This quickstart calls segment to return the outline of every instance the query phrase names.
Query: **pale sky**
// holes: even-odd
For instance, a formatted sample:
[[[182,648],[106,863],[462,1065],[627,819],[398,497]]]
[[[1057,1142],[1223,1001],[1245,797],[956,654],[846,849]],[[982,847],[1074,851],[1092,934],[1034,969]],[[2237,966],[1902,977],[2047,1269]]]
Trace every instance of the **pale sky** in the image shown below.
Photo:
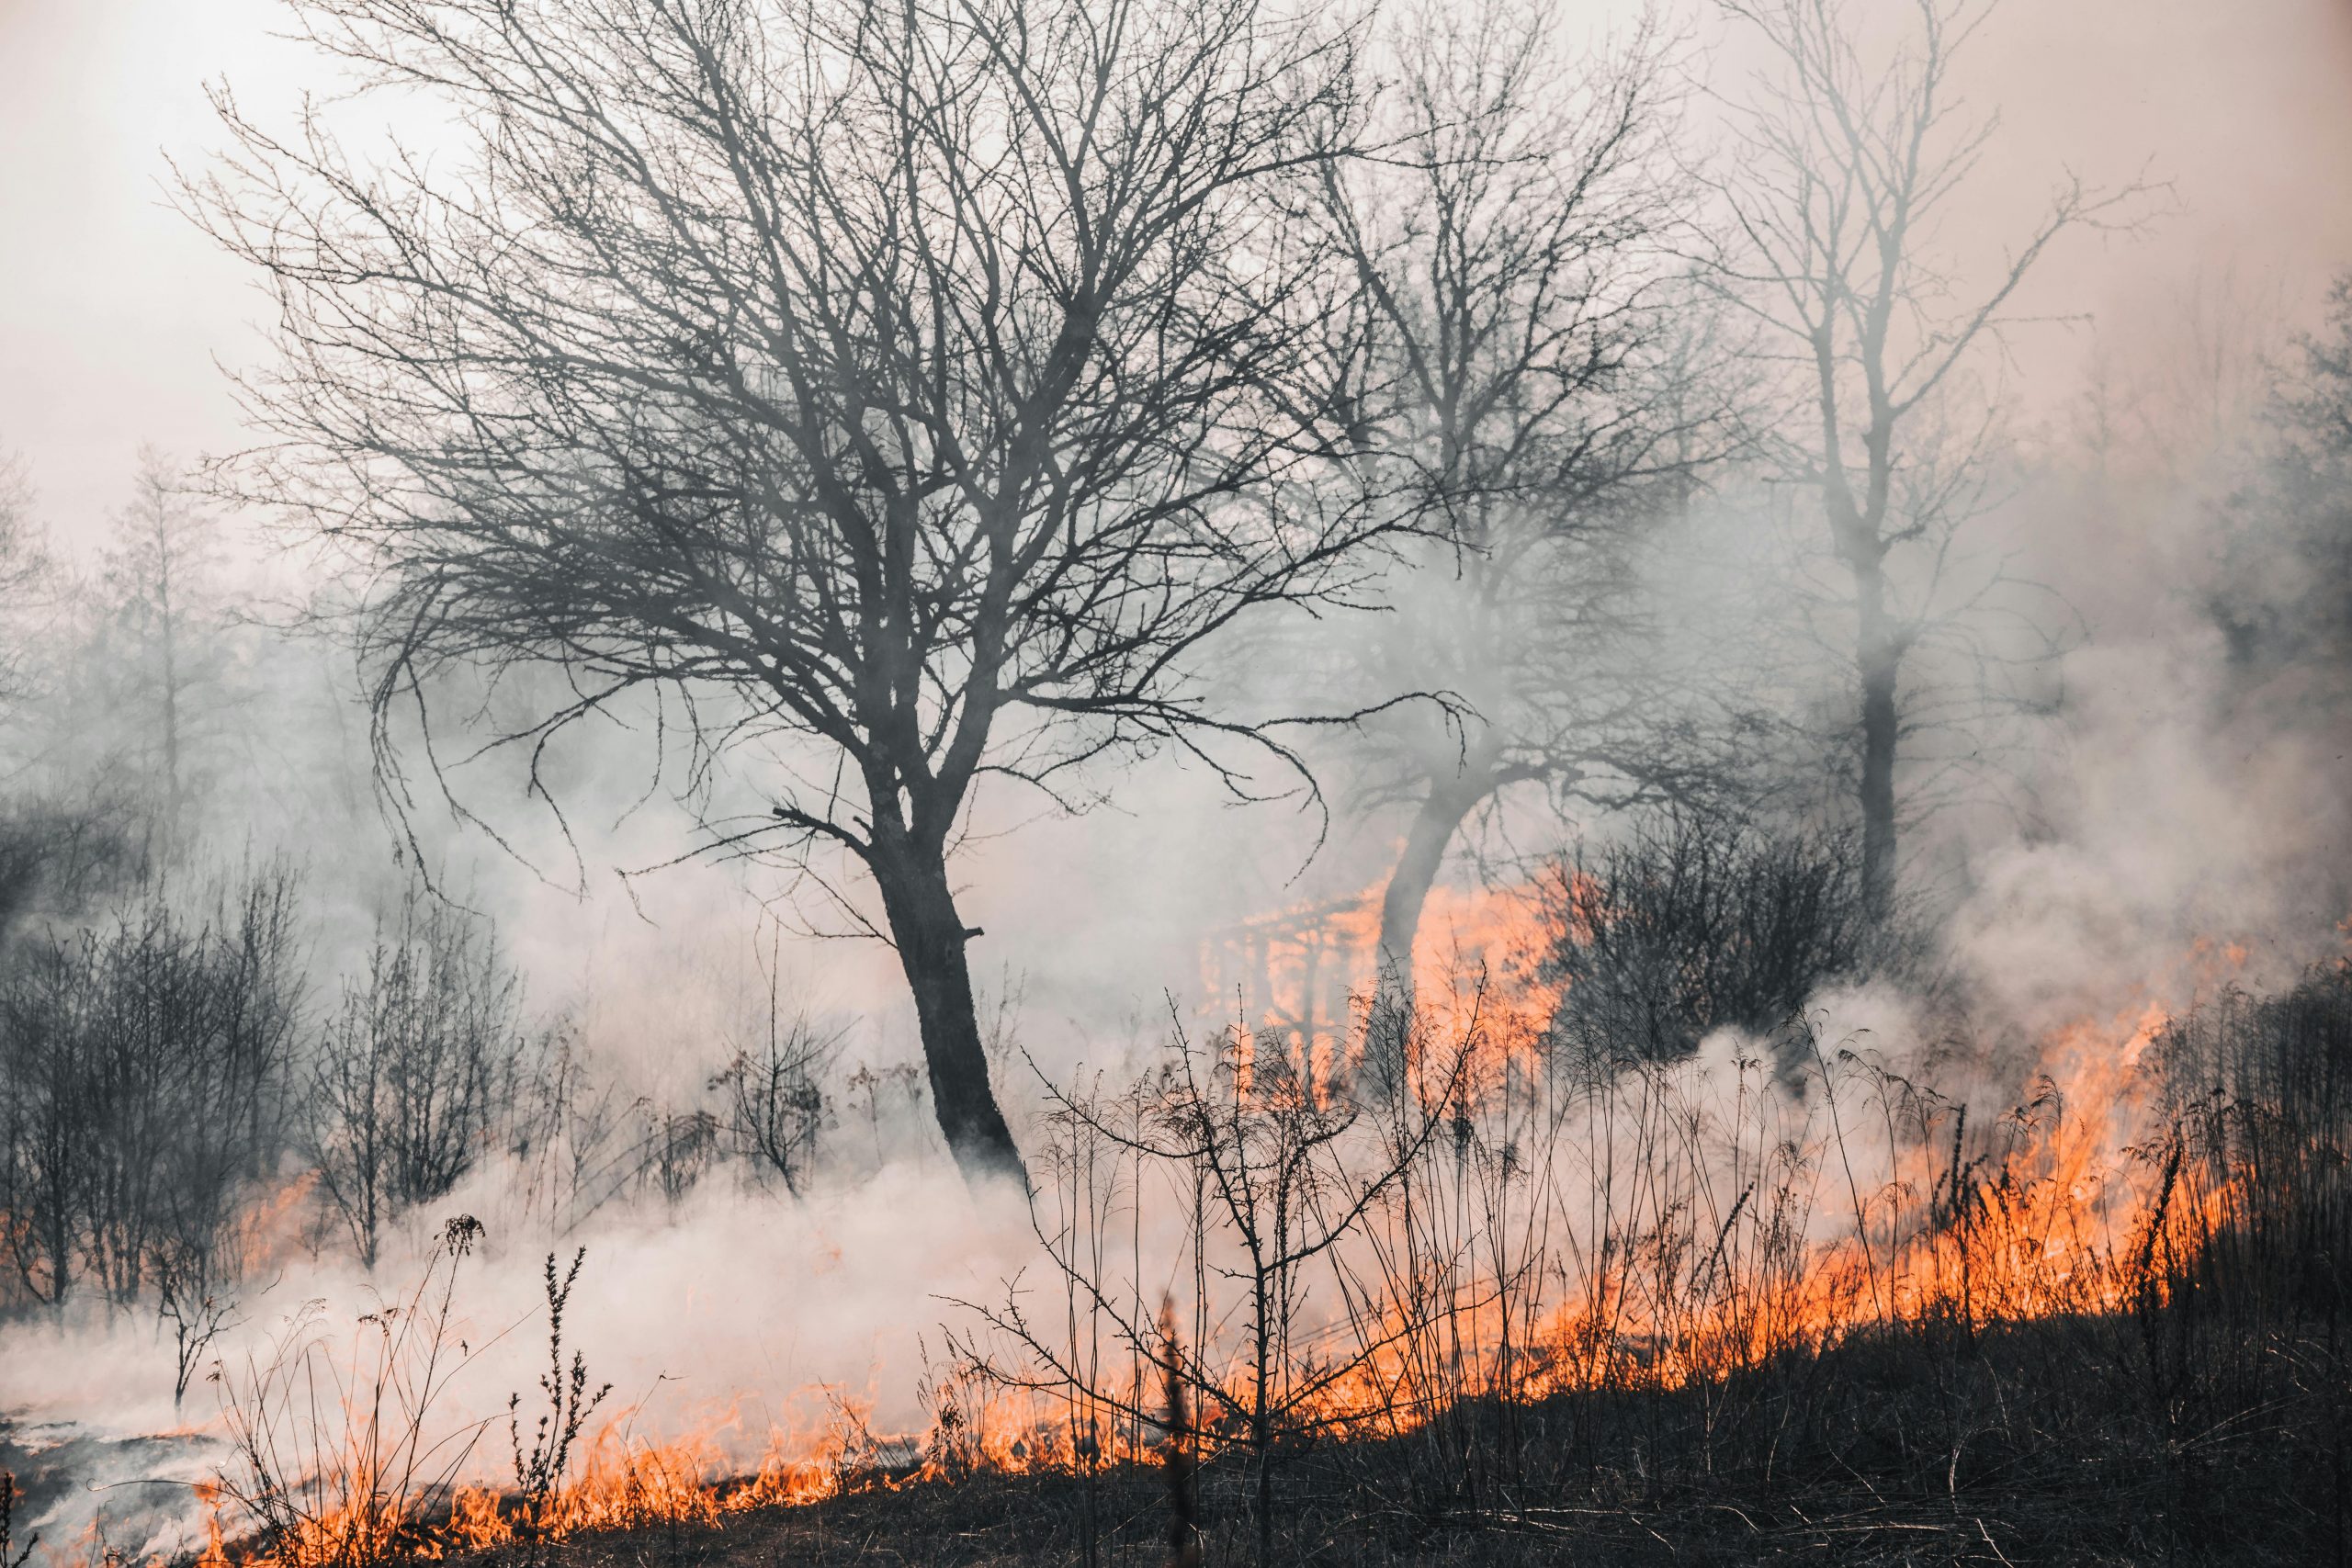
[[[266,303],[234,266],[166,205],[167,156],[198,160],[220,140],[202,94],[205,81],[226,74],[250,105],[285,107],[315,70],[307,56],[271,38],[278,0],[0,0],[0,447],[27,460],[51,527],[67,542],[88,537],[123,494],[135,446],[148,439],[187,456],[238,444],[236,413],[214,359],[250,360]],[[2035,309],[2097,314],[2111,342],[2158,334],[2199,275],[2275,276],[2291,300],[2311,300],[2324,278],[2352,263],[2352,0],[2007,0],[1978,47],[1974,99],[2001,105],[2005,130],[1987,164],[1987,237],[2024,220],[2062,166],[2112,183],[2148,168],[2176,186],[2178,209],[2145,240],[2085,243],[2055,257],[2036,289]],[[1565,0],[1572,23],[1626,6]],[[2075,364],[2080,348],[2060,344],[2036,364]],[[1866,10],[1901,0],[1858,0]]]

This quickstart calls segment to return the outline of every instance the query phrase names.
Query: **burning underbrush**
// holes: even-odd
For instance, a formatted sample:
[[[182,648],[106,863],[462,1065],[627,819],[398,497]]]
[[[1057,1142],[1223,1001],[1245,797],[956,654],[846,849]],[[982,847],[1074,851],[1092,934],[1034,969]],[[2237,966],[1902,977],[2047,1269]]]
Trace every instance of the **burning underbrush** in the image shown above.
[[[435,1255],[408,1292],[361,1315],[347,1345],[329,1335],[315,1306],[296,1318],[265,1351],[215,1373],[231,1460],[217,1481],[200,1487],[209,1540],[198,1561],[300,1568],[539,1550],[569,1537],[661,1526],[713,1528],[752,1510],[813,1503],[852,1486],[900,1484],[936,1467],[918,1443],[874,1437],[856,1404],[835,1397],[831,1421],[803,1435],[772,1430],[766,1453],[747,1470],[727,1418],[681,1437],[661,1437],[641,1409],[605,1410],[611,1385],[591,1387],[584,1355],[565,1356],[565,1314],[586,1258],[582,1248],[560,1273],[553,1254],[546,1260],[544,1320],[548,1361],[532,1410],[517,1393],[499,1416],[470,1416],[463,1385],[481,1353],[458,1313],[459,1279],[484,1232],[466,1215],[446,1224]]]
[[[1308,1531],[1393,1548],[1465,1529],[1604,1543],[1636,1522],[1648,1538],[1714,1541],[1725,1562],[1775,1542],[1877,1561],[1933,1537],[1943,1560],[2000,1561],[2044,1538],[2088,1559],[2198,1554],[2246,1530],[2282,1560],[2347,1535],[2352,1416],[2344,1150],[2352,1140],[2352,970],[2336,964],[2266,999],[2211,978],[2195,1006],[2136,1008],[2054,1032],[1998,1107],[1931,1086],[1922,1066],[1968,1062],[1912,1008],[1866,987],[1835,994],[1770,1037],[1719,1030],[1689,1057],[1597,1060],[1565,1044],[1556,994],[1499,979],[1430,995],[1396,1050],[1410,1070],[1385,1094],[1351,1081],[1382,1021],[1367,1007],[1348,1049],[1240,1027],[1176,1043],[1150,1074],[1054,1089],[1035,1159],[1031,1259],[993,1292],[929,1303],[944,1337],[918,1389],[927,1430],[877,1438],[863,1403],[836,1395],[814,1419],[773,1430],[754,1461],[728,1414],[662,1438],[644,1407],[614,1408],[588,1369],[605,1347],[568,1348],[565,1309],[576,1273],[548,1258],[539,1387],[484,1416],[454,1303],[480,1227],[453,1222],[420,1282],[362,1320],[349,1349],[304,1321],[217,1382],[232,1460],[211,1492],[209,1562],[327,1568],[490,1553],[527,1562],[628,1531],[763,1540],[777,1506],[869,1509],[944,1488],[1057,1499],[1054,1524],[1012,1529],[1005,1562],[1162,1549],[1171,1506],[1162,1465],[1198,1466],[1174,1507],[1229,1552],[1277,1558]]]

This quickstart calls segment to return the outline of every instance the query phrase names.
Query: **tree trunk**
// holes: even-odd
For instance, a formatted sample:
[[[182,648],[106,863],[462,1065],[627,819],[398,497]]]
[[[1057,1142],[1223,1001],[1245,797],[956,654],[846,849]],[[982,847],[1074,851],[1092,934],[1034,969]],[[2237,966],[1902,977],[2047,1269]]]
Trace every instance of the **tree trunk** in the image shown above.
[[[1272,1568],[1273,1554],[1272,1476],[1273,1452],[1272,1390],[1270,1380],[1273,1371],[1274,1346],[1273,1299],[1280,1287],[1270,1280],[1268,1267],[1254,1237],[1250,1244],[1253,1269],[1252,1335],[1254,1356],[1254,1378],[1250,1429],[1256,1464],[1256,1496],[1255,1519],[1258,1568]]]
[[[1401,1086],[1416,997],[1413,960],[1423,908],[1445,854],[1463,819],[1493,788],[1490,775],[1483,772],[1432,785],[1417,811],[1383,895],[1376,961],[1375,999],[1366,1047],[1367,1069],[1373,1083],[1385,1093]]]
[[[1027,1190],[1026,1170],[991,1089],[966,951],[969,933],[956,908],[943,854],[900,833],[876,846],[871,862],[901,964],[914,998],[935,1113],[950,1152],[968,1183],[987,1178],[1012,1180]]]
[[[1274,1455],[1270,1424],[1261,1416],[1256,1426],[1255,1438],[1258,1448],[1256,1486],[1256,1523],[1259,1568],[1272,1568],[1274,1554],[1272,1475]]]
[[[1885,609],[1883,570],[1874,562],[1854,567],[1858,606],[1858,669],[1861,689],[1862,750],[1859,791],[1863,829],[1861,878],[1865,910],[1873,921],[1884,919],[1892,907],[1895,878],[1896,827],[1894,775],[1897,750],[1898,718],[1896,684],[1901,649]]]

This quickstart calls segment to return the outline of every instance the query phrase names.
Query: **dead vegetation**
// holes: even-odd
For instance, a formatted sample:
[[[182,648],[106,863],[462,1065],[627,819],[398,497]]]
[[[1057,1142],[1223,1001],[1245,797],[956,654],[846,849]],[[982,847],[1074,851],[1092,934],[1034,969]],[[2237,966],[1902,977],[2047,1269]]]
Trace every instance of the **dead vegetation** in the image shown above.
[[[2122,1145],[2077,1145],[2056,1084],[1987,1127],[1854,1052],[1813,1040],[1805,1122],[1766,1118],[1770,1069],[1745,1063],[1732,1124],[1711,1121],[1686,1062],[1545,1081],[1542,1041],[1510,1037],[1498,1004],[1416,1044],[1417,1093],[1366,1108],[1277,1052],[1179,1039],[1164,1071],[1119,1091],[1061,1098],[1035,1210],[1051,1285],[967,1309],[925,1396],[934,1428],[922,1445],[878,1442],[856,1421],[733,1479],[703,1453],[596,1436],[585,1363],[564,1358],[560,1312],[576,1276],[548,1264],[548,1416],[529,1445],[516,1424],[514,1490],[464,1493],[448,1481],[467,1429],[428,1440],[418,1392],[436,1374],[433,1311],[386,1315],[379,1375],[335,1384],[340,1408],[405,1412],[409,1426],[355,1429],[307,1457],[282,1449],[295,1353],[235,1393],[252,1483],[231,1493],[259,1528],[242,1552],[288,1568],[363,1568],[418,1553],[581,1564],[898,1560],[933,1563],[1293,1562],[1760,1562],[1795,1556],[1849,1562],[2327,1562],[2352,1545],[2352,1356],[2346,1346],[2344,1146],[2352,1133],[2352,969],[2335,965],[2272,999],[2226,992],[2141,1041],[2149,1134]]]

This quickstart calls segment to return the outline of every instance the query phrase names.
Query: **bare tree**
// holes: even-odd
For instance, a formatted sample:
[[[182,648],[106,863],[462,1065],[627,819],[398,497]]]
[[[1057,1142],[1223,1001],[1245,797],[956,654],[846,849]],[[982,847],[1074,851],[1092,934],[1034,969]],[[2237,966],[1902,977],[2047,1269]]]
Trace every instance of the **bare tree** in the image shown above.
[[[832,853],[870,875],[916,1005],[939,1126],[967,1173],[1021,1171],[989,1083],[950,862],[981,775],[1012,777],[1060,799],[1085,763],[1172,744],[1253,787],[1229,740],[1284,750],[1262,727],[1216,715],[1187,673],[1194,649],[1250,611],[1341,594],[1374,523],[1318,488],[1317,401],[1292,385],[1312,327],[1306,280],[1323,265],[1272,190],[1319,159],[1351,103],[1349,49],[1247,0],[1102,7],[1071,0],[317,0],[297,7],[313,41],[370,79],[429,94],[463,127],[462,152],[356,161],[315,116],[283,138],[218,99],[243,152],[189,191],[201,221],[276,288],[281,357],[243,390],[275,445],[229,474],[232,489],[288,501],[366,569],[361,617],[388,791],[406,799],[389,737],[400,713],[430,730],[439,674],[555,665],[562,697],[500,736],[539,759],[555,734],[639,693],[690,737],[698,784],[719,757],[763,742],[758,819],[713,820],[718,844],[809,869]]]
[[[2240,665],[2259,677],[2300,662],[2341,671],[2352,662],[2352,272],[2337,278],[2329,291],[2322,325],[2292,338],[2270,372],[2262,461],[2226,511],[2219,578],[2211,592],[2211,608]],[[2320,693],[2321,701],[2344,699],[2336,688]]]
[[[346,987],[341,1011],[324,1032],[311,1066],[311,1118],[306,1148],[328,1205],[350,1233],[363,1264],[373,1267],[383,1228],[415,1205],[442,1198],[504,1137],[511,1139],[525,1039],[520,1027],[520,982],[503,961],[493,934],[418,886],[411,886],[396,926],[375,941],[365,980]]]
[[[57,732],[90,728],[92,715],[71,702],[74,658],[72,638],[59,637],[59,609],[74,599],[72,578],[49,547],[29,475],[20,457],[0,451],[0,745],[14,780],[12,797],[0,815],[0,932],[11,931],[31,914],[79,915],[107,896],[124,893],[143,875],[139,803],[121,777],[40,777],[60,747]]]
[[[781,1179],[789,1194],[800,1196],[817,1154],[819,1137],[826,1120],[826,1100],[820,1078],[839,1053],[840,1033],[820,1032],[804,1019],[786,1025],[771,998],[769,1036],[758,1049],[740,1049],[708,1086],[723,1097],[721,1127],[737,1152],[749,1160],[757,1173]]]
[[[1968,113],[1952,79],[1956,62],[1996,0],[1912,0],[1886,57],[1868,56],[1856,38],[1861,24],[1843,0],[1723,0],[1723,9],[1763,39],[1777,68],[1738,114],[1727,173],[1714,183],[1730,231],[1714,274],[1758,329],[1762,357],[1788,372],[1788,421],[1773,434],[1782,470],[1819,496],[1851,626],[1850,655],[1860,694],[1859,797],[1866,900],[1880,916],[1891,908],[1897,869],[1897,751],[1921,728],[1928,704],[1905,686],[1905,661],[1924,642],[1944,637],[1991,659],[1971,617],[2018,610],[2005,562],[1974,561],[1965,535],[1984,509],[1999,405],[1970,379],[1970,367],[2001,344],[2017,291],[2062,232],[2110,221],[2141,190],[2094,191],[2071,175],[1978,288],[1966,287],[1941,229],[1968,192],[1997,117]]]
[[[108,660],[122,686],[116,720],[130,730],[134,753],[146,759],[164,859],[180,840],[192,782],[189,754],[207,706],[218,703],[225,660],[222,620],[209,581],[219,552],[213,520],[194,504],[183,475],[158,448],[140,448],[131,502],[115,518],[115,539],[103,562],[109,616],[94,656]]]
[[[1487,0],[1467,9],[1424,7],[1407,14],[1389,39],[1399,77],[1373,111],[1363,156],[1326,164],[1324,198],[1362,287],[1361,392],[1351,408],[1359,460],[1379,476],[1377,490],[1426,530],[1356,662],[1392,689],[1445,691],[1461,705],[1403,707],[1368,728],[1371,798],[1409,805],[1413,814],[1383,897],[1378,953],[1381,994],[1409,1012],[1413,952],[1424,902],[1456,834],[1503,792],[1531,784],[1610,805],[1677,787],[1694,768],[1693,749],[1677,742],[1654,659],[1644,664],[1633,552],[1643,524],[1720,444],[1722,424],[1700,389],[1668,249],[1682,195],[1663,145],[1674,116],[1666,40],[1651,22],[1584,61],[1572,62],[1546,12],[1509,0]]]

